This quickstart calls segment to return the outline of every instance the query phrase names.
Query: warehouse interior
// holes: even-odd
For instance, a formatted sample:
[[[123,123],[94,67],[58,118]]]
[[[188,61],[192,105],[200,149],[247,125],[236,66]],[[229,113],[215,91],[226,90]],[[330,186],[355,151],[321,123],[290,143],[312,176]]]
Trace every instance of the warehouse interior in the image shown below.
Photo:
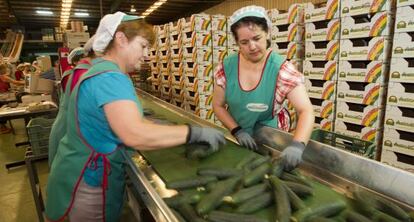
[[[82,0],[0,0],[0,164],[0,221],[11,222],[42,221],[188,221],[414,221],[414,76],[414,0],[141,0]],[[87,175],[98,167],[99,184],[95,186],[103,197],[102,206],[88,217],[79,212],[77,190],[88,184]],[[151,34],[137,31],[144,41],[139,47],[121,49],[120,26],[137,21],[150,25]],[[132,111],[138,118],[126,111],[129,105],[125,103],[110,115],[109,106],[117,102],[100,104],[94,111],[80,112],[112,95],[120,101],[135,101]],[[102,72],[126,74],[128,81],[92,85],[87,92],[85,87]],[[62,134],[55,145],[53,134],[62,118]],[[110,192],[121,183],[120,200],[111,199]],[[92,89],[107,86],[107,90],[119,93],[101,95]],[[135,121],[140,121],[139,133],[128,134]],[[139,55],[141,60],[134,65],[122,61]],[[84,69],[84,77],[74,80],[78,69]],[[104,50],[99,49],[98,41],[106,41]],[[268,64],[277,64],[275,76]],[[79,105],[83,94],[90,101]],[[242,77],[251,71],[258,74],[253,77]],[[108,144],[116,144],[112,151],[105,150]],[[133,46],[129,36],[125,34],[128,46]],[[115,178],[119,167],[122,177]],[[118,60],[109,52],[118,52]],[[255,57],[260,57],[260,62],[252,62]],[[254,17],[262,20],[242,20]],[[283,94],[284,87],[292,89]],[[87,129],[85,124],[96,125]],[[71,190],[62,194],[69,185]]]

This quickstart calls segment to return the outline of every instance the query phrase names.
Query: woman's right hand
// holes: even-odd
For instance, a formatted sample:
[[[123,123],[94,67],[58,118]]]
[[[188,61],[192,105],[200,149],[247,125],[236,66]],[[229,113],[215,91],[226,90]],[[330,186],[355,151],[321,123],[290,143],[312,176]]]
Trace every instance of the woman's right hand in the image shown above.
[[[234,134],[234,135],[236,139],[239,143],[240,145],[245,147],[251,150],[257,150],[257,145],[255,141],[250,135],[250,134],[246,132],[242,129],[239,130],[239,131]]]
[[[219,149],[220,144],[221,144],[225,145],[226,141],[222,132],[213,128],[208,128],[189,125],[189,128],[188,137],[187,143],[192,143],[203,142],[208,143],[213,150],[216,151]]]

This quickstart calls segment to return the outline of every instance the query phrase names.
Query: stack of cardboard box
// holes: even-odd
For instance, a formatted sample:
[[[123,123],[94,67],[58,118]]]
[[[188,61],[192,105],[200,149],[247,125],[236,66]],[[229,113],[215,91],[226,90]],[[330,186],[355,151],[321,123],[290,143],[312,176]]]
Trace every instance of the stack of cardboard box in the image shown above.
[[[381,157],[382,162],[413,172],[414,172],[414,15],[414,0],[397,0],[395,30],[390,71],[390,76],[388,89],[387,102],[385,114],[384,132],[383,147]]]
[[[150,62],[149,63],[151,71],[151,93],[156,96],[160,97],[161,90],[160,86],[161,82],[161,76],[160,78],[161,72],[161,65],[159,55],[158,45],[160,40],[159,41],[158,35],[159,37],[160,27],[158,26],[154,26],[154,32],[157,37],[157,38],[153,46],[149,49],[148,54]]]

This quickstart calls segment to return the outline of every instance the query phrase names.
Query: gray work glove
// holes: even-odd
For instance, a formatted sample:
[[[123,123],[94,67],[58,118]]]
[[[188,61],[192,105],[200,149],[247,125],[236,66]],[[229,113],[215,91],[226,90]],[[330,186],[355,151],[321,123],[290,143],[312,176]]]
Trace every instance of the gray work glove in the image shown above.
[[[187,143],[208,143],[209,145],[213,150],[213,151],[217,151],[219,148],[220,144],[221,144],[225,145],[226,141],[224,137],[224,134],[218,130],[211,128],[209,128],[194,126],[189,125],[189,131],[187,137]]]
[[[305,148],[305,145],[301,142],[296,141],[292,141],[289,146],[288,146],[283,150],[281,155],[282,161],[284,168],[286,171],[290,171],[294,169],[297,165],[301,163],[302,159],[302,154]]]
[[[256,150],[258,149],[257,145],[255,141],[250,134],[246,132],[242,129],[239,129],[238,131],[234,133],[235,138],[236,138],[240,145],[245,147],[251,150],[257,151]]]

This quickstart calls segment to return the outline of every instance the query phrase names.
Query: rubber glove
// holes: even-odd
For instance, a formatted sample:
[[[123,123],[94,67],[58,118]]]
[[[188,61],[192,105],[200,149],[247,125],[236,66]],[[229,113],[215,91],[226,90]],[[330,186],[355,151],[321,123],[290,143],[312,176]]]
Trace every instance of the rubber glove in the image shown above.
[[[296,141],[292,141],[289,146],[286,147],[282,152],[281,156],[283,165],[285,170],[290,171],[297,167],[297,165],[301,163],[302,159],[302,154],[305,148],[305,144],[301,142]]]
[[[235,138],[236,138],[240,145],[245,147],[251,150],[257,150],[257,145],[255,141],[250,135],[250,134],[246,132],[242,129],[239,129],[238,131],[234,133]]]
[[[189,125],[189,131],[187,137],[187,143],[208,143],[213,150],[213,151],[217,151],[219,148],[220,144],[221,144],[225,145],[226,141],[224,137],[224,134],[218,130],[212,128],[208,128]]]

